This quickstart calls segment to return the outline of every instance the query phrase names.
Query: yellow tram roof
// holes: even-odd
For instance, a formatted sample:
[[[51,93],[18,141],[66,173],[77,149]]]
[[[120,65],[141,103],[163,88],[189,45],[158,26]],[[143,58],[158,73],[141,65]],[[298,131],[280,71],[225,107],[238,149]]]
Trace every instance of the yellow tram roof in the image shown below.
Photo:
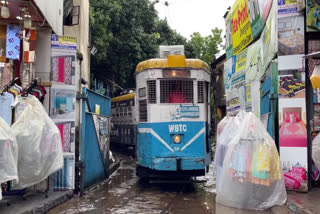
[[[131,93],[129,94],[123,95],[116,97],[112,98],[111,101],[112,102],[119,102],[127,100],[134,99],[135,95],[135,93]]]
[[[210,70],[208,64],[201,60],[197,59],[185,59],[185,56],[181,55],[169,55],[167,59],[152,59],[144,61],[138,64],[136,68],[136,73],[142,72],[143,71],[147,69],[166,68],[183,68],[198,69],[202,69],[208,72],[210,72]]]

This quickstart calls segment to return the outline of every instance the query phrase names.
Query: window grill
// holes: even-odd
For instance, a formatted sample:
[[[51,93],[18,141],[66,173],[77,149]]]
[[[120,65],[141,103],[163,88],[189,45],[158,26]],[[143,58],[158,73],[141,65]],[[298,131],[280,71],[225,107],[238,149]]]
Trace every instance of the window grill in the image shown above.
[[[147,122],[148,119],[147,114],[147,100],[145,99],[143,100],[139,100],[139,114],[140,122]]]
[[[148,82],[147,80],[148,90],[148,102],[151,104],[155,104],[157,103],[156,90],[156,80],[149,80]]]
[[[128,116],[128,111],[127,107],[124,107],[124,115],[125,117]]]
[[[194,97],[193,80],[160,80],[160,103],[193,103],[194,99]]]
[[[120,107],[117,107],[117,111],[116,109],[117,113],[117,117],[120,117]]]
[[[128,116],[130,116],[131,118],[132,114],[132,107],[128,107]]]
[[[204,81],[198,81],[198,103],[204,103],[205,96],[204,91]]]

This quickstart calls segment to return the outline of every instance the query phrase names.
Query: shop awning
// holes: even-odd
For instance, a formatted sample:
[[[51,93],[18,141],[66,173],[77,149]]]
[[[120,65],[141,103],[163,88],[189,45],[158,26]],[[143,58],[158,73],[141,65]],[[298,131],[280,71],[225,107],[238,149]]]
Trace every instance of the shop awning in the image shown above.
[[[30,15],[34,26],[42,27],[43,26],[49,25],[55,33],[59,35],[63,35],[63,5],[64,1],[62,0],[7,0],[7,5],[9,9],[10,13],[9,17],[5,19],[2,17],[0,17],[0,22],[11,23],[16,23],[23,22],[23,19],[26,14]],[[17,18],[21,17],[22,19]]]

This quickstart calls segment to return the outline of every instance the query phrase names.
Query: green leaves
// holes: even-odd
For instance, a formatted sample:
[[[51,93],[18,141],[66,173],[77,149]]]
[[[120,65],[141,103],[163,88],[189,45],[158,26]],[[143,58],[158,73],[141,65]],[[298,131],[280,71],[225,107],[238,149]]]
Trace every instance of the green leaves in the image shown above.
[[[217,54],[222,41],[221,36],[221,30],[214,29],[213,34],[208,37],[203,38],[199,34],[195,33],[191,40],[189,41],[170,27],[166,20],[160,20],[154,7],[155,2],[148,0],[90,0],[90,14],[91,42],[98,50],[97,54],[92,57],[91,66],[91,72],[100,79],[109,79],[124,87],[135,87],[134,73],[136,67],[139,62],[152,58],[158,57],[159,45],[185,45],[185,54],[187,58],[199,58],[209,63],[213,61],[214,55]]]
[[[212,34],[208,36],[204,37],[201,36],[200,33],[196,32],[191,35],[191,38],[190,43],[194,51],[196,58],[198,58],[204,61],[210,65],[215,59],[215,55],[219,53],[219,48],[222,47],[222,40],[221,36],[222,30],[217,28],[211,30]]]

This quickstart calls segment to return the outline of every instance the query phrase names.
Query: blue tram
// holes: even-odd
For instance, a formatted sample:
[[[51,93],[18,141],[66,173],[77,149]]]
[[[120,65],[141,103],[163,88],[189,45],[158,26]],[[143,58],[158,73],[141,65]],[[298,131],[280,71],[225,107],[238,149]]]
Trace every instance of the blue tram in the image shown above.
[[[182,55],[170,55],[165,59],[152,59],[139,63],[136,69],[136,93],[135,100],[137,112],[136,116],[137,126],[137,175],[143,178],[147,178],[164,175],[167,177],[176,176],[204,176],[212,160],[210,138],[209,134],[210,114],[210,71],[208,66],[205,62],[195,59],[187,59]]]
[[[135,97],[135,93],[131,92],[111,99],[112,124],[112,128],[110,137],[111,143],[121,145],[132,146],[136,146],[136,137],[137,139],[136,133],[137,129],[136,122],[136,114]]]

